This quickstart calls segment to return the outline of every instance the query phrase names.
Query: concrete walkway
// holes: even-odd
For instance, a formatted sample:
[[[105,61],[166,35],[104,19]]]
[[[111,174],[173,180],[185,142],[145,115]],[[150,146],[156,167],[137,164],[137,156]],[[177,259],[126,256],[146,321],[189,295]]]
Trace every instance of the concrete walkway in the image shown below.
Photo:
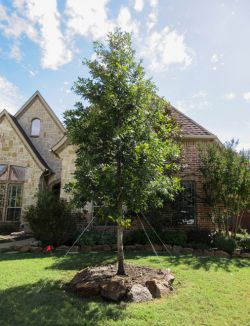
[[[20,246],[29,245],[36,239],[33,238],[30,238],[22,240],[8,242],[0,243],[0,249],[6,249],[16,245],[16,246]]]

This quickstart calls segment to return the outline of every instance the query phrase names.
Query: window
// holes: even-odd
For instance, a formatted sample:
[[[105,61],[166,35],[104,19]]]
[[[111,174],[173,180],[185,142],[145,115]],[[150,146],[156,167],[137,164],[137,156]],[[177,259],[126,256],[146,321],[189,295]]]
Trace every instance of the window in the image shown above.
[[[26,172],[26,168],[17,166],[11,166],[0,164],[0,221],[7,220],[5,221],[16,222],[20,220],[22,206],[22,202],[23,184],[25,180]]]
[[[178,208],[178,213],[180,214],[183,224],[192,225],[195,223],[195,217],[196,213],[195,208],[195,198],[196,194],[195,183],[194,181],[182,181],[181,184],[184,189],[183,190],[178,197],[176,204]]]
[[[36,118],[32,120],[31,125],[31,136],[34,137],[39,137],[40,133],[41,122],[40,119]]]
[[[7,217],[7,221],[16,222],[20,220],[22,203],[22,191],[23,185],[21,184],[9,184],[8,187],[8,198]]]
[[[4,205],[5,197],[5,193],[6,185],[4,184],[0,184],[0,221],[3,220],[3,213]]]
[[[7,180],[8,176],[8,166],[6,165],[0,164],[0,181],[2,181]]]

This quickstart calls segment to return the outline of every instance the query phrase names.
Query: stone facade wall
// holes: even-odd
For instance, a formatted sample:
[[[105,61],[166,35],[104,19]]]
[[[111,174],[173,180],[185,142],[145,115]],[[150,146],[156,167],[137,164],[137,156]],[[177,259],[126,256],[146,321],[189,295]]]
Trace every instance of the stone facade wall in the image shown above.
[[[73,181],[73,174],[75,170],[75,166],[76,152],[75,147],[71,145],[68,145],[62,149],[59,155],[61,160],[61,165],[62,169],[61,176],[61,190],[60,197],[65,199],[68,200],[70,199],[70,194],[66,192],[65,192],[64,188],[66,184],[67,184],[71,181]]]
[[[37,95],[35,98],[25,110],[18,115],[17,119],[19,123],[36,148],[48,165],[52,170],[54,174],[49,181],[50,183],[60,178],[61,172],[61,161],[49,150],[63,137],[63,132],[55,122],[51,116],[48,112],[44,105],[40,100]],[[31,132],[31,121],[36,118],[41,119],[40,137],[34,137],[30,136]]]
[[[35,200],[34,196],[37,192],[39,188],[40,181],[43,171],[39,168],[37,164],[28,150],[20,139],[18,135],[9,122],[5,116],[0,123],[0,133],[1,137],[0,146],[0,163],[3,164],[14,165],[24,167],[26,168],[26,174],[25,178],[26,180],[23,185],[23,189],[22,212],[28,205],[34,204]]]

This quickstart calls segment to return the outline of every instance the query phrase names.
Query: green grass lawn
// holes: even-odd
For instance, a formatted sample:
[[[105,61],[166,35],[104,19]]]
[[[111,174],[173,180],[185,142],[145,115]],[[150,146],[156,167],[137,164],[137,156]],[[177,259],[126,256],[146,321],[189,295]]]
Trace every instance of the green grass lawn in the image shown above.
[[[95,325],[124,325],[129,326],[152,325],[195,325],[228,325],[250,325],[250,260],[190,257],[189,255],[177,256],[160,255],[160,263],[151,254],[139,253],[126,254],[128,263],[151,266],[171,268],[176,278],[175,285],[176,291],[170,296],[147,303],[133,304],[113,304],[97,300],[83,299],[70,292],[66,284],[78,270],[86,266],[95,265],[114,261],[115,255],[111,253],[103,254],[99,253],[79,254],[73,254],[66,257],[54,256],[50,257],[44,254],[19,254],[4,253],[0,254],[0,325],[34,326]]]

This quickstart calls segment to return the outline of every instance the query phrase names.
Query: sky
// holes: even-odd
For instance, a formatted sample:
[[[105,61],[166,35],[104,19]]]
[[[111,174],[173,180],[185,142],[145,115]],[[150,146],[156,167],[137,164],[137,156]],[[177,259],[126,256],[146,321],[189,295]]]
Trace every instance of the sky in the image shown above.
[[[117,27],[132,33],[133,45],[136,51],[138,60],[142,58],[147,77],[151,77],[159,90],[159,94],[181,111],[192,118],[217,136],[223,142],[234,138],[240,141],[240,148],[250,148],[250,0],[123,0],[0,0],[0,110],[5,109],[14,114],[36,90],[40,92],[62,121],[65,109],[72,109],[78,99],[71,89],[78,76],[84,77],[88,76],[88,71],[82,64],[82,60],[93,56],[93,41],[98,40],[105,42],[106,34]]]

